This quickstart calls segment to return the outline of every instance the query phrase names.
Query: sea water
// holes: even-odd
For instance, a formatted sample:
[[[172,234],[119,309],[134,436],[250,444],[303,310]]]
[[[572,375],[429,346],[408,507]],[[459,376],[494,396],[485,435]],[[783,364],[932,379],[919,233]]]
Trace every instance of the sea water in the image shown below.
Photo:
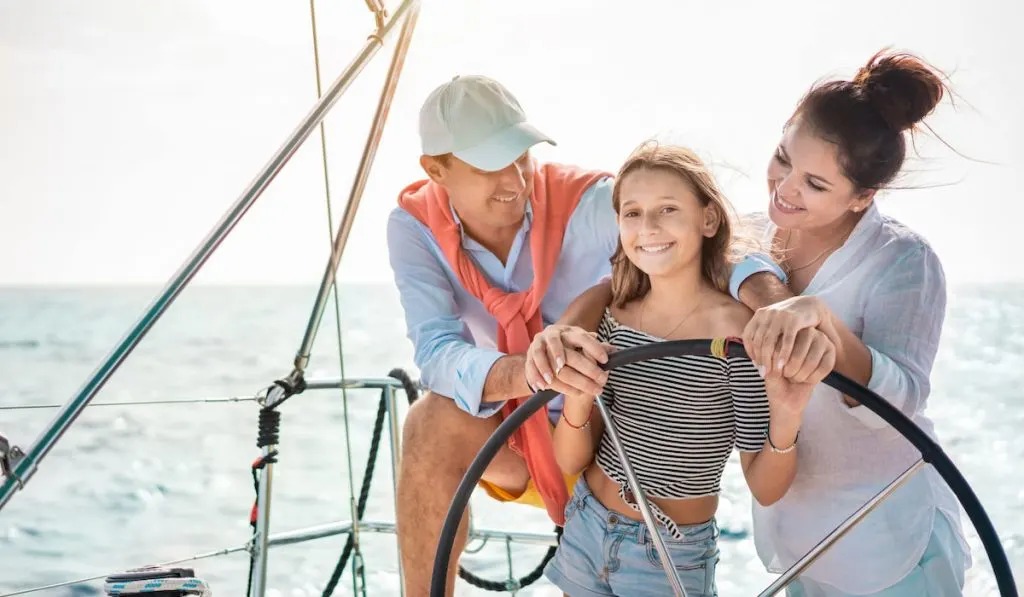
[[[253,401],[139,406],[97,404],[86,409],[41,465],[37,473],[0,513],[0,593],[241,546],[250,539],[249,515],[255,495],[249,466],[256,457],[257,408]],[[1018,579],[1024,577],[1024,446],[1015,442],[1024,422],[1024,284],[951,286],[944,336],[935,367],[929,409],[942,445],[972,485],[999,532]],[[198,287],[186,289],[95,398],[96,403],[251,396],[289,371],[309,316],[316,289],[304,287]],[[157,288],[0,288],[0,432],[26,449],[56,414],[56,407],[73,396],[159,292]],[[283,403],[278,463],[273,472],[272,533],[351,518],[351,476],[358,496],[380,392],[370,390],[308,391]],[[340,306],[345,376],[383,378],[396,366],[417,377],[396,291],[389,285],[343,285]],[[717,587],[723,596],[755,595],[772,581],[755,556],[750,530],[750,497],[734,456],[726,472],[718,518],[723,530]],[[268,595],[320,596],[345,542],[344,535],[270,549]],[[394,535],[365,533],[360,536],[369,595],[398,595],[397,556]],[[553,527],[542,512],[528,507],[500,504],[476,494],[471,504],[477,528],[549,533]],[[189,563],[220,597],[245,595],[249,559],[244,551]],[[334,301],[330,302],[316,340],[307,378],[339,377],[341,369]],[[386,430],[364,518],[382,521],[394,520],[393,481]],[[508,578],[510,561],[504,541],[493,540],[461,562],[474,573],[496,581]],[[971,524],[966,524],[976,564],[969,574],[968,595],[996,595],[990,567]],[[511,546],[511,573],[520,577],[536,567],[547,547]],[[54,596],[103,594],[100,581],[37,593]],[[543,578],[519,595],[561,595]],[[334,594],[352,595],[353,586],[349,567]],[[488,595],[459,581],[457,595]],[[12,410],[16,404],[43,408]]]

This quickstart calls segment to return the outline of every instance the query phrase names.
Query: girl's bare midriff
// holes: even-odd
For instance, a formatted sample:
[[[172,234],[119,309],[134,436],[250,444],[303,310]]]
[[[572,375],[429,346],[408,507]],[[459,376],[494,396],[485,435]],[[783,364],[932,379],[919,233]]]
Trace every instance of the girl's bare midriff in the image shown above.
[[[664,513],[678,525],[689,525],[702,523],[711,519],[717,510],[718,496],[706,496],[692,499],[660,499],[648,497],[648,501],[657,505]],[[595,462],[584,471],[584,476],[594,496],[608,509],[633,520],[643,521],[643,515],[620,498],[618,485],[607,476]]]

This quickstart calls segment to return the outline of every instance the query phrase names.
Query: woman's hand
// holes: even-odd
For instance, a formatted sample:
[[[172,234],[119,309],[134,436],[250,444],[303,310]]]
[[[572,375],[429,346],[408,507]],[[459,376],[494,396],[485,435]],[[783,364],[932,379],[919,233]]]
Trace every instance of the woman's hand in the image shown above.
[[[549,389],[568,395],[584,394],[592,397],[602,392],[604,384],[607,380],[607,373],[598,366],[608,361],[608,355],[615,350],[611,345],[597,341],[596,334],[579,327],[556,324],[549,326],[535,336],[526,354],[525,365],[525,374],[528,384],[535,389]]]
[[[792,357],[782,369],[777,368],[771,373],[765,373],[765,379],[770,408],[773,416],[779,416],[787,420],[800,420],[816,385],[822,381],[835,367],[836,347],[826,334],[814,328],[805,328],[795,335]]]
[[[764,367],[766,376],[783,368],[786,376],[798,381],[805,381],[800,377],[793,377],[793,373],[799,371],[805,379],[812,371],[803,369],[809,357],[807,350],[813,346],[810,342],[800,345],[797,340],[801,331],[817,328],[833,343],[833,351],[840,341],[833,325],[831,311],[815,296],[796,296],[757,310],[746,326],[743,335],[744,344],[748,355],[755,364]]]

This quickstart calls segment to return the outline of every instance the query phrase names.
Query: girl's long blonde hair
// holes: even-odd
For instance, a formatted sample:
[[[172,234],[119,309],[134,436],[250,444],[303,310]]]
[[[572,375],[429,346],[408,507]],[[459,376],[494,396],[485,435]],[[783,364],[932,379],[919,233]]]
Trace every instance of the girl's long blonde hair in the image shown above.
[[[738,235],[736,219],[731,205],[719,188],[710,170],[693,151],[683,146],[659,143],[652,141],[643,144],[631,153],[617,174],[613,189],[613,205],[617,215],[621,212],[621,183],[632,172],[642,170],[659,170],[673,173],[684,179],[694,192],[703,207],[711,206],[717,212],[719,224],[715,235],[704,240],[701,252],[701,268],[703,276],[708,282],[720,291],[727,291],[732,265],[740,261],[746,253],[745,249],[754,250],[755,244],[750,238]],[[620,239],[612,259],[612,303],[621,308],[630,302],[645,296],[650,289],[650,280],[647,274],[630,261],[624,251]]]

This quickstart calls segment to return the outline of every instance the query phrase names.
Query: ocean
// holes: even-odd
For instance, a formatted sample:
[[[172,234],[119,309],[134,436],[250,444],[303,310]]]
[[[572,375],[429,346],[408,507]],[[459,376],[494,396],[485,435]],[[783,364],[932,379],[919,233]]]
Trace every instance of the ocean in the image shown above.
[[[248,519],[254,496],[249,464],[256,458],[256,404],[244,402],[92,406],[85,411],[44,461],[35,476],[0,513],[0,594],[243,545],[250,537]],[[1024,424],[1024,283],[951,286],[943,342],[934,370],[929,410],[943,446],[978,494],[1002,539],[1018,580],[1024,575],[1024,445],[1012,442]],[[95,399],[95,403],[250,396],[290,371],[315,296],[315,288],[199,286],[185,290]],[[73,396],[158,292],[159,288],[0,288],[0,433],[27,449],[56,413],[56,408],[10,409],[16,405],[40,406],[62,404]],[[280,456],[274,474],[272,533],[350,518],[349,460],[345,447],[350,444],[355,488],[358,495],[379,397],[378,391],[348,390],[348,426],[340,390],[305,392],[282,405]],[[390,285],[340,284],[344,371],[348,377],[383,377],[396,366],[416,375],[396,293]],[[723,529],[717,587],[723,596],[756,594],[773,580],[756,559],[750,533],[750,499],[735,457],[726,472],[719,522]],[[270,550],[269,595],[295,597],[320,595],[346,540],[339,536]],[[399,593],[394,536],[368,533],[361,535],[369,595],[394,595]],[[522,506],[497,504],[478,494],[473,500],[474,525],[491,529],[546,532],[552,528],[542,512]],[[221,596],[245,595],[248,560],[245,552],[188,563]],[[318,334],[308,375],[311,380],[341,375],[333,301]],[[390,456],[384,436],[365,519],[391,521],[394,515]],[[479,575],[501,581],[508,576],[509,562],[503,541],[491,541],[462,562]],[[968,577],[968,595],[997,595],[987,559],[968,522],[975,564]],[[547,548],[513,545],[510,562],[517,577],[536,567]],[[53,596],[102,595],[100,581],[36,593]],[[561,594],[543,579],[518,594],[552,596]],[[347,570],[334,595],[352,595],[352,580]],[[459,581],[458,595],[488,595]]]

